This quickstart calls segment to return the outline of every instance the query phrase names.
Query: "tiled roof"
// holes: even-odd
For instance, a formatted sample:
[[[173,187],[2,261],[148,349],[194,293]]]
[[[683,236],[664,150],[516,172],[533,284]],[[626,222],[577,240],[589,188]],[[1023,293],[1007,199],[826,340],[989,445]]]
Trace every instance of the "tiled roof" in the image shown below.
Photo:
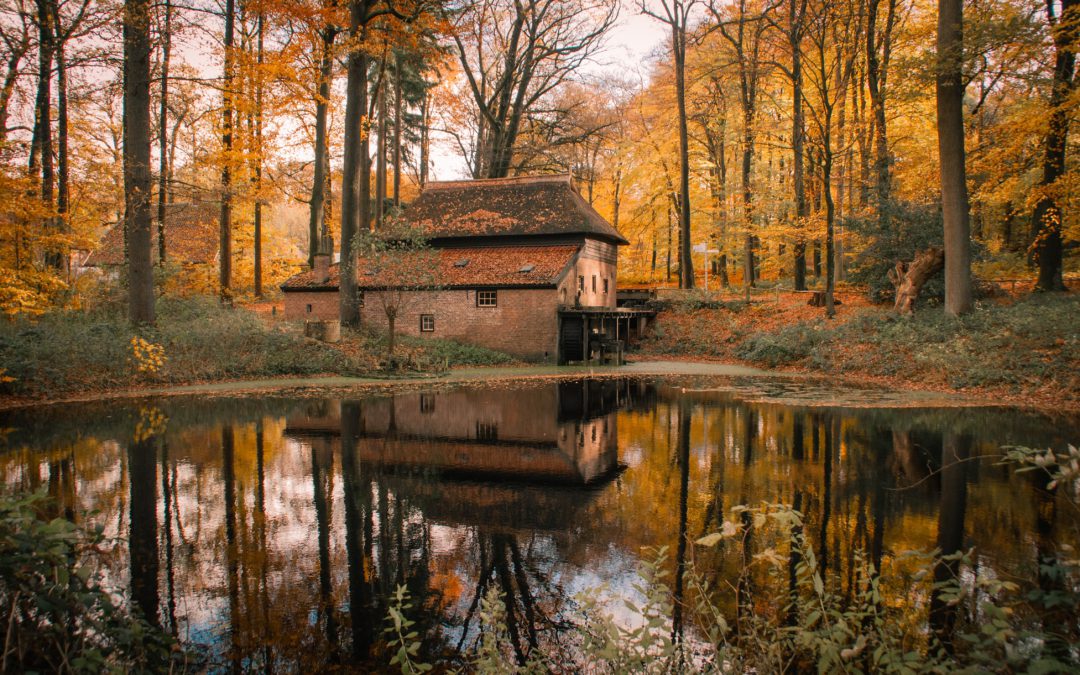
[[[448,248],[439,249],[439,285],[445,287],[553,287],[579,249],[578,245],[559,245],[555,246],[523,246]],[[311,269],[289,278],[281,287],[284,291],[315,290],[337,290],[339,283],[339,266],[335,264],[329,268],[329,279],[323,280]],[[358,265],[358,288],[381,288],[378,278],[366,273],[362,259]]]
[[[422,226],[431,238],[471,237],[483,236],[590,234],[621,244],[628,243],[574,188],[569,175],[552,175],[428,183],[422,193],[405,211],[405,216],[410,222]]]
[[[166,219],[166,259],[170,262],[197,264],[211,263],[217,260],[219,238],[217,204],[211,203],[167,204]],[[107,231],[96,249],[91,252],[85,264],[89,266],[120,265],[124,263],[124,248],[123,221]],[[152,259],[157,260],[158,241],[155,205],[153,212],[156,220],[152,224]]]

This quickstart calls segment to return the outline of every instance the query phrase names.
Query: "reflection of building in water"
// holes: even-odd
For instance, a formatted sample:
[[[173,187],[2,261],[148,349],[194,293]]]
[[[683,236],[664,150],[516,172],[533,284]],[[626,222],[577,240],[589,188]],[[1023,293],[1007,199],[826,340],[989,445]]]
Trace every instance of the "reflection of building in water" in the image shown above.
[[[565,382],[558,385],[511,390],[493,389],[466,389],[441,392],[415,392],[366,401],[357,406],[355,455],[359,461],[405,472],[430,472],[454,478],[507,480],[568,486],[588,485],[605,479],[617,468],[616,423],[615,412],[625,397],[619,394],[624,383],[610,382]],[[340,437],[342,426],[340,401],[319,402],[288,419],[286,434],[298,439],[323,436]]]

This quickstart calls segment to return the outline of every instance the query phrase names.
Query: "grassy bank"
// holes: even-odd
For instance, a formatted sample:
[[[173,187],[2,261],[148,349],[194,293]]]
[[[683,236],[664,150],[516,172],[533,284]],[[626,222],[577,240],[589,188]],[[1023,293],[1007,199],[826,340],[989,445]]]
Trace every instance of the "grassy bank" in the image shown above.
[[[641,346],[643,354],[733,360],[767,367],[811,370],[827,374],[873,376],[925,388],[997,390],[1014,396],[1080,402],[1080,298],[1075,294],[1049,294],[980,302],[974,311],[960,318],[947,317],[940,308],[921,308],[912,318],[900,318],[887,307],[869,305],[852,294],[845,294],[836,318],[827,320],[822,309],[805,306],[806,295],[788,294],[747,305],[738,301],[705,302],[699,299],[668,303],[658,314],[655,333]]]
[[[71,393],[237,379],[328,374],[355,376],[381,373],[386,355],[383,337],[367,331],[343,331],[342,343],[331,345],[305,338],[297,324],[270,323],[244,308],[226,309],[210,298],[164,299],[158,302],[158,320],[154,328],[133,329],[120,309],[54,312],[32,320],[0,323],[0,394],[43,399]],[[400,368],[415,371],[436,371],[447,367],[511,363],[514,359],[504,354],[445,340],[400,339],[395,354]]]

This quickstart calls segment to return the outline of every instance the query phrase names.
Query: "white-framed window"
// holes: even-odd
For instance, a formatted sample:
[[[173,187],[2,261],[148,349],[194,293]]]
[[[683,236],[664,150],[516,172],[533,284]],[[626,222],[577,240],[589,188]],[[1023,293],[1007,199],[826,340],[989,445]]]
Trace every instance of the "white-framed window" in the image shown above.
[[[476,294],[476,307],[497,307],[497,290],[479,290]]]
[[[435,332],[435,317],[431,314],[422,314],[420,317],[420,332]]]

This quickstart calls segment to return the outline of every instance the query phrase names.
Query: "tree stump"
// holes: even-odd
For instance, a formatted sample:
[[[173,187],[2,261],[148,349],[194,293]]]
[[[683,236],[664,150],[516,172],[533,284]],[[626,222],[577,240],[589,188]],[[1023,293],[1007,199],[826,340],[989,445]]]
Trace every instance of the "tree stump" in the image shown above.
[[[329,343],[336,343],[340,341],[340,320],[307,320],[304,325],[304,336]]]
[[[811,297],[807,303],[809,306],[816,307],[826,307],[826,291],[813,291]],[[833,302],[834,306],[842,304],[842,302],[836,297],[834,292],[834,297]]]
[[[921,251],[916,252],[914,259],[910,262],[898,261],[893,269],[889,270],[888,277],[890,281],[896,289],[896,293],[894,309],[901,315],[909,315],[913,313],[915,304],[923,287],[928,280],[944,267],[944,252],[942,248],[932,247]]]

